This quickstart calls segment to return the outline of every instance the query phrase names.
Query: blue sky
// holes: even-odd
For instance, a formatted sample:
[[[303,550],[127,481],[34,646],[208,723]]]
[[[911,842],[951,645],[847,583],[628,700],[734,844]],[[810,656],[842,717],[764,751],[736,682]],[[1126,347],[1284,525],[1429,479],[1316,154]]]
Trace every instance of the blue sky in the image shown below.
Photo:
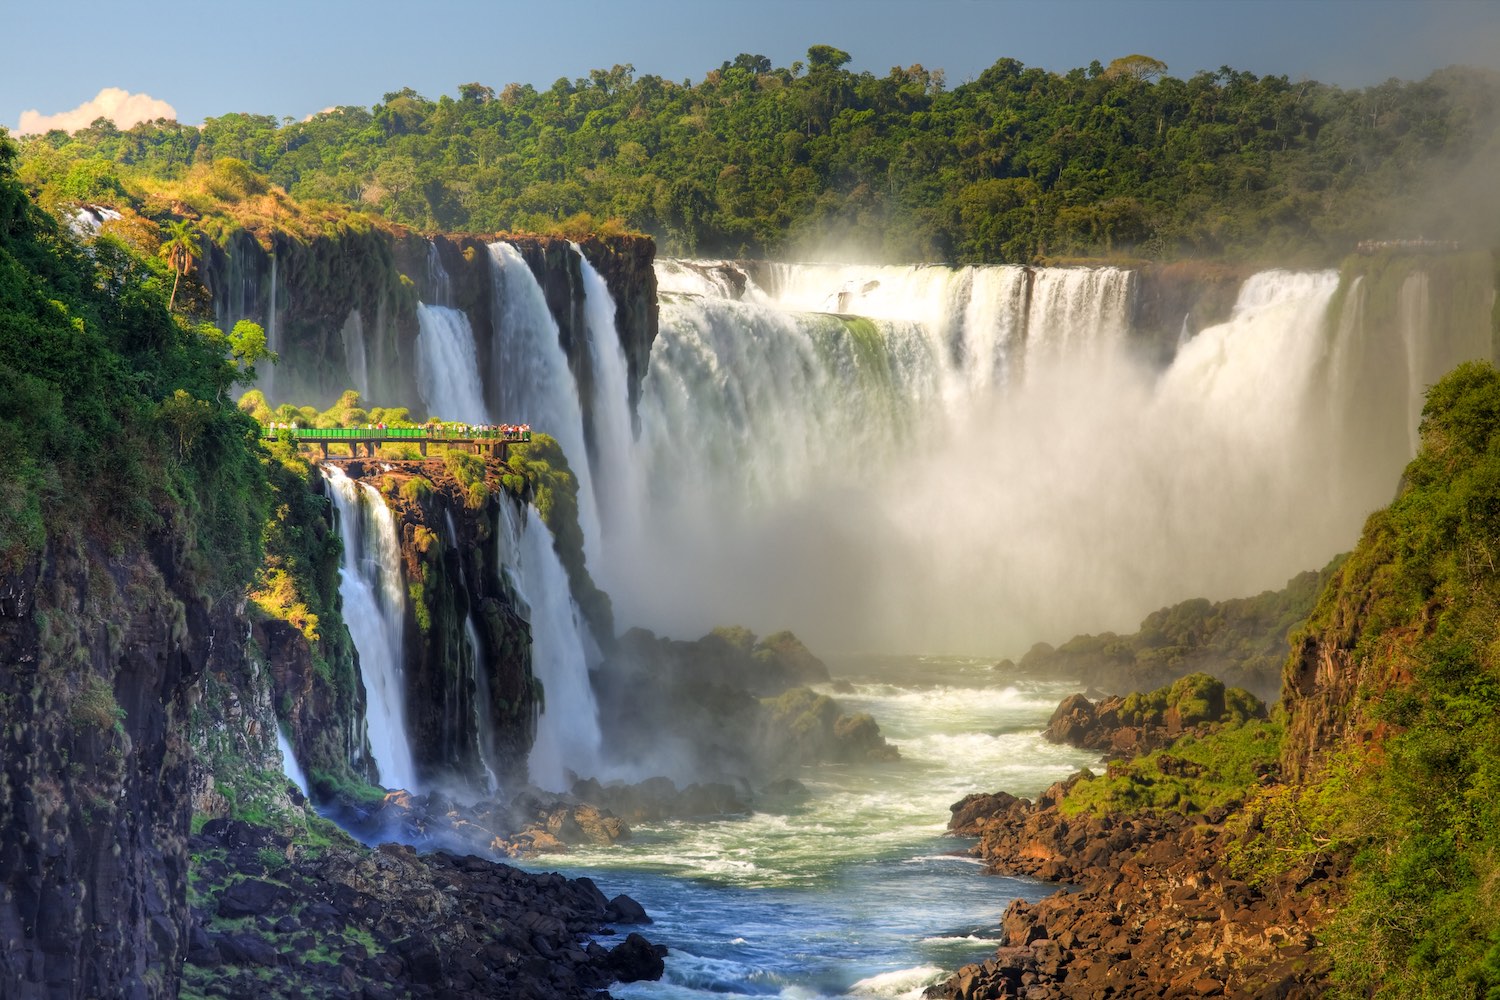
[[[77,108],[108,86],[168,102],[185,123],[236,110],[301,118],[328,105],[378,103],[382,94],[408,85],[433,99],[472,79],[499,88],[511,80],[546,86],[560,76],[581,77],[592,68],[631,62],[639,73],[694,80],[739,52],[760,53],[785,66],[816,43],[832,44],[853,54],[853,68],[883,74],[895,64],[944,68],[951,86],[975,75],[1002,56],[1058,71],[1139,51],[1163,60],[1176,76],[1224,66],[1361,87],[1393,76],[1413,80],[1454,62],[1500,69],[1500,2],[1473,0],[820,0],[573,0],[557,3],[498,0],[366,0],[264,0],[232,5],[212,0],[159,0],[125,15],[120,4],[103,0],[34,0],[9,6],[0,70],[0,123],[14,128],[26,109],[49,115]]]

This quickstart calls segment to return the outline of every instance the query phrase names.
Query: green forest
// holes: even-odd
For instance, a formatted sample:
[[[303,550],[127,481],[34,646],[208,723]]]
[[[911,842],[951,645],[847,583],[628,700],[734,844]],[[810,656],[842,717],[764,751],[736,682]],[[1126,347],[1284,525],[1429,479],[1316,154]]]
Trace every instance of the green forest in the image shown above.
[[[409,88],[386,93],[374,107],[339,106],[300,122],[252,112],[223,114],[197,128],[163,120],[122,130],[103,119],[71,135],[57,131],[23,140],[19,177],[42,202],[172,202],[173,188],[221,161],[240,162],[302,203],[354,206],[415,229],[469,232],[572,230],[620,226],[653,234],[667,253],[737,256],[876,257],[889,261],[1056,263],[1087,256],[1148,260],[1202,257],[1312,264],[1337,261],[1363,239],[1427,238],[1489,243],[1474,202],[1494,153],[1500,80],[1479,71],[1451,67],[1422,80],[1353,89],[1223,68],[1178,79],[1157,59],[1135,54],[1057,74],[1003,57],[974,79],[950,87],[942,72],[915,65],[880,75],[849,70],[850,53],[818,44],[788,68],[742,53],[694,82],[676,83],[620,65],[550,86],[463,84],[435,101]]]

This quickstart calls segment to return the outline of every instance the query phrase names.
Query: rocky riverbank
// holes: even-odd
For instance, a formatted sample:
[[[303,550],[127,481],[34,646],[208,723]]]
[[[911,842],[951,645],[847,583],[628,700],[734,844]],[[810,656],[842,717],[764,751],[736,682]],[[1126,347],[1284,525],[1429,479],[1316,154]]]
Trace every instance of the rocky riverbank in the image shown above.
[[[1313,931],[1329,913],[1332,870],[1321,865],[1300,880],[1258,887],[1233,874],[1226,860],[1233,810],[1221,807],[1196,815],[1066,815],[1059,806],[1074,778],[1030,802],[1005,795],[972,796],[955,805],[951,832],[981,838],[974,850],[992,872],[1058,881],[1071,887],[1036,903],[1012,902],[1002,920],[1004,944],[985,962],[966,966],[927,996],[974,1000],[994,998],[1077,1000],[1107,997],[1313,997],[1325,990],[1328,967]]]
[[[1254,697],[1197,673],[1151,693],[1091,700],[1078,694],[1062,701],[1046,732],[1051,740],[1100,751],[1113,760],[1102,778],[1082,771],[1030,801],[1002,792],[971,795],[953,805],[949,833],[978,839],[972,851],[991,873],[1036,878],[1070,887],[1037,903],[1013,902],[1002,920],[1002,946],[987,961],[965,967],[927,995],[965,1000],[985,998],[1202,997],[1286,997],[1318,995],[1325,986],[1330,967],[1314,933],[1330,913],[1336,862],[1328,859],[1270,879],[1236,862],[1236,842],[1264,821],[1244,805],[1253,789],[1278,781],[1279,730]]]
[[[443,853],[419,854],[408,846],[385,844],[372,852],[331,831],[324,845],[294,842],[269,828],[216,819],[188,842],[193,859],[185,988],[198,995],[232,997],[364,998],[589,998],[613,982],[660,978],[665,949],[621,928],[651,922],[640,906],[624,895],[609,899],[589,879],[530,873],[480,858]]]

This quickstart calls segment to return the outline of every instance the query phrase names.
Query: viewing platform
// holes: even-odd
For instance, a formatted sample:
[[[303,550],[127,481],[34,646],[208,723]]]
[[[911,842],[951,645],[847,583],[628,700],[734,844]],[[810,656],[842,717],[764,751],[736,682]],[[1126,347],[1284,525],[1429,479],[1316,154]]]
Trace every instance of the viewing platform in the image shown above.
[[[261,437],[265,440],[274,440],[284,433],[291,435],[299,446],[317,446],[325,459],[330,456],[330,447],[336,445],[349,447],[351,456],[358,457],[362,447],[368,457],[374,458],[378,447],[387,444],[416,444],[421,455],[427,456],[429,445],[435,444],[447,447],[462,447],[475,453],[507,460],[509,445],[530,442],[532,431],[494,427],[439,426],[406,427],[309,428],[268,426],[263,428]]]

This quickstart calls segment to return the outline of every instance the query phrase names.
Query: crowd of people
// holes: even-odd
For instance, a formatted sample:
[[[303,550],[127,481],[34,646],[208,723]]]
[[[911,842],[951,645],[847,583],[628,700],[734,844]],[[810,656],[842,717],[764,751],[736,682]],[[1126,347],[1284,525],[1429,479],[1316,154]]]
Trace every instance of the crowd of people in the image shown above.
[[[426,426],[430,437],[440,433],[460,437],[498,438],[505,441],[529,441],[531,433],[530,424],[475,425],[465,424],[442,424],[431,420]]]
[[[506,424],[496,425],[486,424],[444,423],[433,420],[422,426],[428,437],[497,438],[503,441],[524,442],[531,440],[531,428],[529,424]],[[294,420],[288,422],[278,421],[266,425],[271,432],[284,429],[295,430],[317,430],[306,426],[300,421]],[[358,428],[376,434],[388,430],[386,423],[367,423]]]

